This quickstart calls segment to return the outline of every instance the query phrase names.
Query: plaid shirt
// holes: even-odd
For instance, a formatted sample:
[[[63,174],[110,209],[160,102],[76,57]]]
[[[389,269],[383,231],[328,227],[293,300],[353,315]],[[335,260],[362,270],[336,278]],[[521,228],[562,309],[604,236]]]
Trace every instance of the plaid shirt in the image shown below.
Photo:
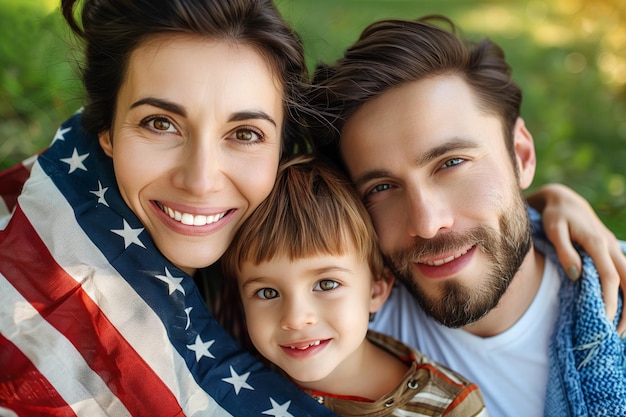
[[[482,396],[478,387],[460,375],[437,363],[430,360],[418,351],[388,336],[370,331],[367,336],[371,342],[409,364],[410,368],[396,388],[383,397],[375,401],[362,401],[337,397],[330,394],[305,390],[322,404],[341,416],[440,416],[457,417],[488,416]]]

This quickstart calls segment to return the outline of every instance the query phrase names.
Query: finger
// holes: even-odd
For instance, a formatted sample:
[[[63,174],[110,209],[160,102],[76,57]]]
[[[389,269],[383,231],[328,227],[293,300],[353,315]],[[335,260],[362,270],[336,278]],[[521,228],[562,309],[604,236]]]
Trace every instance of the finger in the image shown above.
[[[620,285],[622,292],[622,297],[626,292],[626,256],[623,252],[621,248],[618,244],[614,251],[612,251],[612,257],[616,267],[618,273],[620,278]],[[624,305],[622,305],[622,311],[620,321],[617,327],[618,334],[622,335],[622,334],[626,332],[626,309]]]
[[[617,331],[618,333],[623,339],[626,338],[626,308],[623,308],[622,311],[620,321],[617,326]]]
[[[572,280],[577,280],[581,275],[582,261],[579,255],[570,239],[571,237],[566,221],[559,221],[558,223],[554,223],[544,229],[548,238],[553,244],[556,250],[559,261],[565,270],[568,276]]]
[[[606,245],[599,242],[589,246],[588,253],[594,261],[597,270],[599,275],[601,285],[607,318],[612,321],[616,314],[621,280],[613,258],[612,253]]]

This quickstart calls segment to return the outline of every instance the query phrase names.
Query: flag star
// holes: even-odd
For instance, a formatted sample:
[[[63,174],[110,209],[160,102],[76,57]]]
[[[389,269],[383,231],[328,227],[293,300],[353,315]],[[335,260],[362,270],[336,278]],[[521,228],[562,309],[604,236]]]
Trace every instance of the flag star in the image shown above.
[[[279,405],[274,399],[270,397],[271,405],[272,403],[272,408],[268,410],[262,412],[262,414],[270,415],[278,417],[295,417],[287,411],[291,401],[288,401],[282,405]]]
[[[59,127],[56,132],[54,137],[52,143],[56,142],[58,140],[64,141],[65,140],[64,135],[66,133],[70,131],[71,131],[72,127],[70,127],[63,129],[60,127]]]
[[[145,249],[144,245],[138,237],[138,235],[145,229],[141,228],[133,229],[128,224],[124,218],[123,221],[123,230],[116,230],[112,229],[111,231],[116,234],[124,238],[125,249],[129,247],[131,244],[135,244]]]
[[[185,330],[187,330],[189,328],[191,320],[190,319],[190,311],[194,308],[192,307],[187,307],[189,308],[185,308],[184,313],[185,311],[187,321],[186,323]]]
[[[198,362],[204,356],[211,358],[215,358],[215,356],[210,353],[208,349],[214,344],[215,340],[211,340],[207,342],[203,342],[200,335],[196,335],[195,343],[191,345],[187,345],[187,348],[195,352],[196,360]]]
[[[180,283],[183,281],[183,277],[173,277],[169,270],[165,267],[165,275],[156,275],[155,277],[164,282],[168,284],[169,294],[170,296],[174,291],[179,290],[184,296],[185,292],[184,289]]]
[[[231,365],[230,367],[231,377],[221,379],[222,380],[233,385],[237,396],[242,388],[250,389],[251,391],[255,389],[246,382],[251,372],[248,372],[242,375],[238,375]]]
[[[76,148],[74,148],[71,158],[62,158],[61,161],[66,163],[70,165],[68,173],[72,173],[78,169],[81,169],[87,172],[87,168],[83,165],[83,161],[89,156],[89,153],[83,154],[84,155],[79,155]]]
[[[90,191],[90,192],[98,197],[98,204],[103,204],[107,206],[108,208],[108,203],[105,198],[105,194],[108,190],[108,186],[103,188],[101,183],[98,180],[98,185],[99,189],[94,191]]]

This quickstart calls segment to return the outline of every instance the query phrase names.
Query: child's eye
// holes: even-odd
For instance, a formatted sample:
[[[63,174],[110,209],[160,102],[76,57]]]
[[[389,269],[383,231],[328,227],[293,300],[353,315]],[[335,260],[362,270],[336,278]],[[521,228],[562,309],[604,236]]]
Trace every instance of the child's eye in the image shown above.
[[[278,297],[278,293],[275,289],[269,288],[262,288],[255,293],[259,298],[264,299],[272,299]]]
[[[339,283],[333,280],[329,280],[328,279],[324,280],[320,280],[316,285],[314,289],[316,291],[328,291],[332,290],[336,288],[340,285]]]

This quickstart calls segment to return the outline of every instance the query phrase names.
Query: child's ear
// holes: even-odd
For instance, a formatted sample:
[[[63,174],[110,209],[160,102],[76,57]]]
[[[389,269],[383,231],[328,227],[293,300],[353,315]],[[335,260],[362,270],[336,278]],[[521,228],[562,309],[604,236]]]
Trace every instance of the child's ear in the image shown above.
[[[371,298],[370,303],[370,313],[374,313],[378,311],[382,306],[388,298],[395,282],[395,278],[389,269],[385,268],[381,277],[378,277],[378,279],[373,281],[372,286]]]

